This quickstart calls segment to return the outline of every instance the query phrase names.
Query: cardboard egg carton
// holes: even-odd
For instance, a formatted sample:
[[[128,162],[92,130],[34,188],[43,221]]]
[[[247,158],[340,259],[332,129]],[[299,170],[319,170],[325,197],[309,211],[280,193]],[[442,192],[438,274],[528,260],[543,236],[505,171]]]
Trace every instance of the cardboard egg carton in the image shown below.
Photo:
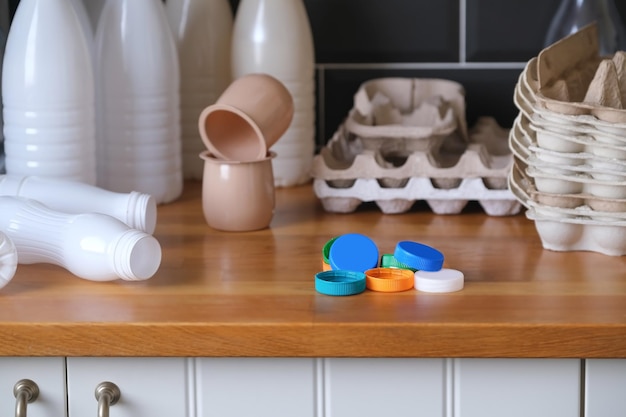
[[[570,175],[588,175],[598,180],[617,181],[623,181],[626,177],[626,160],[610,157],[604,157],[588,152],[566,152],[543,148],[539,147],[534,139],[523,133],[518,123],[515,122],[509,137],[509,146],[517,162],[526,167],[531,166],[540,172],[547,173]]]
[[[513,164],[509,178],[509,189],[526,209],[525,215],[534,222],[544,248],[559,251],[590,251],[617,256],[626,256],[626,53],[620,52],[608,57],[599,57],[597,27],[592,24],[544,49],[537,57],[530,59],[521,74],[515,87],[513,101],[520,111],[509,133],[508,144],[513,156]]]
[[[368,149],[376,149],[390,139],[404,142],[407,147],[424,140],[431,141],[440,140],[457,130],[463,139],[467,141],[467,129],[465,119],[465,94],[462,85],[451,80],[439,79],[394,77],[369,80],[361,85],[354,96],[354,104],[347,117],[344,126],[347,131],[361,138],[363,145]]]
[[[563,194],[551,196],[560,200],[554,205],[547,204],[539,199],[537,193],[532,191],[532,181],[524,177],[520,170],[514,167],[509,178],[510,189],[522,204],[527,208],[525,215],[533,221],[544,248],[557,251],[591,251],[613,256],[619,256],[626,255],[626,214],[623,210],[626,206],[626,199],[619,200],[613,199],[603,199],[580,194],[574,195],[567,195]]]
[[[621,159],[626,159],[626,137],[614,132],[604,131],[594,127],[592,128],[580,123],[580,117],[569,122],[557,123],[545,119],[545,114],[536,113],[531,116],[531,122],[528,127],[535,132],[536,141],[538,146],[545,149],[566,152],[589,152],[595,155],[604,156]],[[626,136],[626,128],[622,133]]]
[[[509,186],[514,194],[524,206],[529,207],[535,205],[547,206],[553,209],[553,212],[560,212],[566,215],[574,215],[579,216],[583,214],[591,218],[598,218],[617,217],[626,219],[626,198],[599,197],[588,193],[551,193],[538,190],[532,177],[530,177],[524,169],[518,166],[514,166],[510,173],[509,182]]]
[[[579,31],[560,40],[541,51],[537,58],[538,90],[536,97],[536,106],[565,115],[590,115],[603,122],[616,123],[626,123],[626,52],[620,51],[611,56],[603,57],[599,54],[597,25],[594,23],[583,28]]]
[[[455,214],[460,212],[469,201],[478,201],[488,215],[497,216],[517,214],[521,207],[507,187],[507,178],[513,159],[506,140],[509,129],[502,129],[493,118],[482,118],[468,134],[468,142],[460,135],[450,135],[442,142],[420,141],[421,145],[408,148],[405,141],[386,140],[377,150],[365,149],[361,142],[361,138],[349,132],[342,125],[327,145],[314,159],[312,170],[314,181],[314,191],[327,211],[348,213],[354,211],[361,203],[374,201],[384,213],[400,213],[409,210],[416,200],[425,200],[436,214]]]
[[[527,218],[534,221],[536,229],[542,242],[544,248],[556,251],[589,251],[596,252],[611,256],[621,256],[626,255],[626,221],[595,221],[577,217],[571,218],[556,218],[540,214],[533,209],[529,209],[526,213]]]

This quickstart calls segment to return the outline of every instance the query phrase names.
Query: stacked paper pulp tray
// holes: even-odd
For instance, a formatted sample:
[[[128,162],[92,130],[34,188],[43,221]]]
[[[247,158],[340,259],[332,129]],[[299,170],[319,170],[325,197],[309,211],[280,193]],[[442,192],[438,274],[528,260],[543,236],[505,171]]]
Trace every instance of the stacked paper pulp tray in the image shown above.
[[[509,146],[514,155],[514,163],[509,176],[510,189],[527,209],[526,216],[534,222],[544,248],[559,251],[592,251],[615,256],[626,255],[626,55],[622,50],[609,57],[599,57],[597,30],[594,24],[550,46],[528,62],[520,77],[515,89],[514,100],[520,111],[509,134]]]
[[[478,201],[488,215],[498,216],[517,214],[522,207],[508,188],[507,179],[514,159],[506,141],[510,130],[501,127],[491,118],[482,118],[470,131],[465,124],[465,99],[463,87],[456,82],[438,79],[382,78],[368,81],[361,86],[355,95],[354,105],[346,119],[329,142],[314,159],[312,169],[314,191],[327,212],[352,213],[364,202],[375,202],[383,213],[400,213],[408,211],[417,200],[425,200],[436,214],[455,214],[460,212],[469,201]]]

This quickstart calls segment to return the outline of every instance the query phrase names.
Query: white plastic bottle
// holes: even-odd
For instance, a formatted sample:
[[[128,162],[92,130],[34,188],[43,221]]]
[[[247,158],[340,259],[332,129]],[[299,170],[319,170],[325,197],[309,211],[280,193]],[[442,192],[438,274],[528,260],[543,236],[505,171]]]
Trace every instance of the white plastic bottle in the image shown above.
[[[71,0],[75,11],[85,35],[89,50],[93,59],[94,47],[94,32],[95,32],[88,14],[87,13],[83,0]]]
[[[307,13],[302,0],[241,0],[236,13],[233,32],[232,55],[233,77],[237,78],[248,73],[267,73],[277,78],[288,88],[294,99],[294,115],[290,127],[272,148],[277,155],[273,162],[275,182],[276,187],[287,187],[301,184],[310,180],[310,171],[315,149],[315,90],[314,67],[315,61],[313,39]]]
[[[4,233],[0,232],[0,289],[7,285],[13,278],[17,269],[18,261],[17,250],[11,239]]]
[[[166,11],[171,29],[177,44],[180,72],[180,81],[181,131],[183,175],[185,179],[201,180],[203,175],[204,163],[198,154],[206,149],[201,140],[198,129],[198,121],[200,114],[204,108],[214,103],[231,81],[231,46],[233,19],[233,13],[228,0],[167,0]]]
[[[156,202],[150,195],[133,191],[129,193],[117,193],[84,183],[32,176],[0,175],[0,196],[17,196],[37,200],[52,209],[72,214],[78,214],[86,212],[95,212],[110,215],[123,222],[130,227],[151,234],[155,231],[157,216]]]
[[[144,280],[153,276],[159,268],[161,260],[161,250],[159,242],[151,235],[129,227],[113,217],[99,213],[69,214],[53,210],[37,201],[20,197],[0,196],[0,230],[10,238],[16,247],[19,264],[47,263],[59,265],[80,278],[95,281],[106,281],[118,279],[133,281]]]
[[[19,175],[35,175],[81,181],[91,184],[95,184],[95,106],[93,69],[88,45],[78,17],[70,0],[21,0],[18,6],[10,28],[3,62],[2,85],[6,163],[6,172]]]
[[[83,2],[86,13],[89,18],[93,32],[95,33],[98,23],[100,15],[102,11],[104,5],[107,0],[82,0]]]
[[[170,202],[179,197],[183,188],[180,127],[179,90],[179,68],[176,48],[161,0],[108,0],[103,7],[96,33],[96,73],[98,124],[97,145],[97,162],[98,186],[112,191],[128,193],[132,190],[152,195],[158,204]]]

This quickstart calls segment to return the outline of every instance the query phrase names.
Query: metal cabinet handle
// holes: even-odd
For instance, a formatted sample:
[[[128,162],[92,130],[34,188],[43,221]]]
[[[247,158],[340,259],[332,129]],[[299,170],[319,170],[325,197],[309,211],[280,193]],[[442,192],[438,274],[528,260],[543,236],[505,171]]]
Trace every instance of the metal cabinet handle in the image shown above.
[[[13,388],[13,392],[16,399],[15,416],[18,417],[27,417],[27,404],[34,402],[38,398],[39,392],[39,388],[37,384],[33,381],[28,379],[22,379],[17,382]]]
[[[115,405],[120,398],[121,394],[120,390],[117,385],[111,382],[106,381],[101,383],[96,387],[95,392],[95,397],[98,402],[98,417],[109,417],[109,410],[110,406]]]

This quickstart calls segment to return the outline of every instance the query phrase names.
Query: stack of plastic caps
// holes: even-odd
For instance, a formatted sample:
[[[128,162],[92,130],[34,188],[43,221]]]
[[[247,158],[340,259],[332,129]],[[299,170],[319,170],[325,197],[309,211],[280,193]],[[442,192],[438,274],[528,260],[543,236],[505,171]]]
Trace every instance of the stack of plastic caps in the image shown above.
[[[159,268],[161,260],[161,246],[152,234],[155,230],[157,217],[156,200],[150,195],[137,192],[117,193],[76,181],[6,174],[0,176],[0,289],[13,279],[18,264],[48,263],[61,266],[80,278],[93,281],[106,281],[120,279],[131,281],[145,280],[153,276]]]
[[[596,26],[592,25],[551,45],[529,61],[521,74],[515,89],[514,101],[520,111],[510,132],[509,145],[515,157],[509,180],[510,190],[527,209],[526,216],[533,221],[544,248],[559,251],[592,251],[612,256],[626,255],[626,139],[626,52],[618,51],[612,56],[599,56]]]
[[[322,249],[322,271],[315,274],[315,288],[319,293],[335,296],[343,296],[359,294],[367,289],[379,292],[399,292],[414,288],[420,291],[440,293],[458,291],[464,287],[464,274],[460,271],[443,267],[444,255],[438,250],[430,246],[415,241],[401,241],[397,243],[393,254],[383,254],[379,262],[379,250],[374,241],[367,236],[357,233],[351,233],[331,238]]]

